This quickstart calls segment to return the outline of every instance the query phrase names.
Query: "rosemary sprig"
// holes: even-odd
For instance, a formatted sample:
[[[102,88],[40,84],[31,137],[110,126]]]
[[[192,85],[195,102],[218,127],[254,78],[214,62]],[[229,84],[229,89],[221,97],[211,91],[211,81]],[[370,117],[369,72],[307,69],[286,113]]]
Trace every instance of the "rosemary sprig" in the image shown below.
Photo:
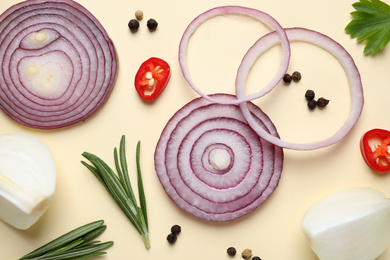
[[[103,220],[98,220],[79,227],[53,240],[20,258],[19,260],[53,260],[76,259],[86,259],[98,255],[107,254],[101,250],[104,250],[113,245],[112,241],[102,243],[99,241],[92,241],[103,232],[106,228]]]
[[[147,216],[146,202],[140,166],[140,140],[137,144],[136,155],[138,194],[140,206],[138,206],[132,187],[128,171],[125,147],[125,137],[124,134],[121,138],[119,150],[119,155],[117,148],[114,148],[114,158],[117,174],[101,159],[96,155],[86,152],[81,153],[91,164],[81,161],[81,163],[89,169],[105,188],[119,207],[137,230],[143,239],[146,248],[149,249],[150,247],[149,230]]]

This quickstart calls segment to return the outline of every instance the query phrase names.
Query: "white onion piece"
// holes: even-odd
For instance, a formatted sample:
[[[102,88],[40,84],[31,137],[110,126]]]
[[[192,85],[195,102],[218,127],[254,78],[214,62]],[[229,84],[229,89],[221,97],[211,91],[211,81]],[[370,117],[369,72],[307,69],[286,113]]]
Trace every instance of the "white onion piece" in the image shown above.
[[[40,140],[32,136],[24,134],[9,134],[0,136],[0,218],[9,224],[19,229],[26,229],[32,226],[44,213],[50,205],[54,196],[56,180],[56,166],[54,158],[48,147]]]
[[[6,114],[19,123],[29,127],[43,129],[53,129],[68,126],[83,121],[93,114],[104,102],[110,92],[116,75],[117,63],[114,47],[105,30],[96,18],[87,10],[75,1],[67,0],[31,0],[22,2],[11,7],[0,15],[0,58],[1,62],[0,85],[0,107]]]
[[[361,114],[363,108],[364,100],[362,84],[359,71],[355,64],[353,59],[347,51],[338,43],[329,37],[318,32],[302,28],[289,28],[284,30],[286,31],[289,41],[304,41],[318,46],[329,52],[339,61],[345,72],[349,83],[352,101],[351,110],[349,116],[342,126],[337,132],[327,139],[316,142],[299,144],[281,140],[280,138],[269,134],[261,126],[257,124],[255,118],[252,116],[248,107],[245,103],[241,103],[240,107],[249,125],[264,139],[278,146],[285,148],[299,150],[312,150],[329,146],[336,143],[345,137],[357,122]],[[238,71],[236,81],[236,94],[239,100],[245,98],[245,87],[247,78],[251,68],[259,56],[271,47],[280,42],[278,35],[274,33],[270,33],[258,40],[247,53],[243,59]]]
[[[247,96],[243,96],[237,100],[232,100],[227,103],[232,104],[238,104],[246,101],[250,101],[261,97],[271,91],[280,81],[285,74],[288,68],[290,56],[290,46],[285,32],[278,22],[268,14],[258,10],[239,6],[221,6],[209,10],[201,14],[190,23],[183,34],[179,47],[179,62],[184,77],[194,91],[201,96],[206,99],[213,102],[222,102],[221,100],[217,100],[203,93],[196,85],[191,78],[187,63],[187,59],[186,56],[188,44],[191,36],[202,23],[214,17],[222,15],[244,15],[259,20],[267,25],[276,32],[276,34],[281,43],[283,54],[280,67],[273,79],[264,87],[257,92]]]
[[[213,221],[229,221],[243,216],[251,212],[265,201],[272,193],[277,186],[281,175],[283,164],[283,152],[281,148],[277,147],[262,139],[247,125],[238,106],[229,104],[220,104],[234,100],[236,96],[224,94],[215,94],[210,97],[218,101],[218,103],[213,103],[202,97],[195,99],[174,114],[165,127],[158,142],[155,153],[155,169],[161,183],[169,197],[183,210],[200,218]],[[256,106],[248,104],[258,123],[273,135],[277,135],[276,130],[267,116]],[[212,167],[213,151],[222,152],[223,156],[230,156],[228,162],[221,168]]]
[[[301,226],[305,235],[309,241],[313,250],[321,260],[375,260],[390,245],[390,200],[386,198],[384,194],[376,190],[368,188],[351,188],[330,194],[312,205],[306,212],[302,220]]]

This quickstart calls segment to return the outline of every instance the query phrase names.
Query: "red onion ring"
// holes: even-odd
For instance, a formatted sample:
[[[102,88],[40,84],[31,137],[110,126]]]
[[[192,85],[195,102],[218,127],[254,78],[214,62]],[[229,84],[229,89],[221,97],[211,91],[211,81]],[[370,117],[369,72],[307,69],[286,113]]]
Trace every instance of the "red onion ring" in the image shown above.
[[[217,100],[216,100],[205,94],[199,89],[191,79],[187,63],[186,54],[189,40],[191,36],[202,23],[214,17],[222,15],[243,15],[251,17],[264,23],[273,29],[276,33],[281,43],[283,54],[280,67],[275,76],[266,86],[257,92],[245,97],[243,96],[237,100],[233,100],[229,101],[229,104],[236,104],[260,98],[271,91],[280,81],[287,71],[290,57],[290,48],[288,39],[283,29],[277,21],[268,14],[255,9],[238,6],[224,6],[211,9],[203,13],[196,18],[189,24],[184,33],[180,42],[179,49],[179,62],[184,77],[194,91],[201,96],[206,99],[213,102],[222,102]]]
[[[174,114],[165,127],[158,142],[155,153],[155,169],[161,183],[169,197],[183,210],[200,218],[212,221],[229,221],[243,216],[251,212],[265,201],[270,196],[277,186],[281,175],[283,164],[283,150],[260,138],[245,121],[241,111],[237,105],[225,104],[235,100],[236,96],[224,94],[216,94],[209,97],[219,102],[213,103],[202,97],[195,99]],[[255,105],[248,103],[249,108],[260,125],[272,135],[278,135],[274,126],[267,116]],[[214,149],[224,152],[224,156],[228,156],[230,161],[225,168],[215,169],[210,166],[211,153]]]
[[[0,107],[6,114],[19,123],[29,127],[43,129],[53,129],[68,126],[87,119],[103,104],[111,90],[116,75],[117,63],[114,47],[106,32],[100,23],[91,13],[78,3],[70,0],[29,0],[13,6],[0,15],[0,58],[1,62],[0,83]]]
[[[364,100],[362,84],[359,71],[353,59],[347,51],[338,43],[329,37],[318,32],[302,28],[290,28],[284,30],[287,34],[289,41],[304,41],[318,46],[329,52],[338,60],[345,71],[349,83],[352,100],[350,115],[338,131],[327,139],[321,141],[303,144],[287,142],[282,140],[278,137],[270,134],[266,131],[257,123],[246,103],[241,103],[240,107],[247,122],[259,136],[272,143],[280,147],[298,150],[312,150],[329,146],[338,142],[346,136],[357,122],[361,114],[363,108]],[[245,90],[246,80],[250,70],[257,58],[265,51],[276,44],[280,42],[278,35],[274,33],[270,33],[258,40],[247,53],[243,59],[238,71],[236,79],[236,93],[239,100],[245,99]]]

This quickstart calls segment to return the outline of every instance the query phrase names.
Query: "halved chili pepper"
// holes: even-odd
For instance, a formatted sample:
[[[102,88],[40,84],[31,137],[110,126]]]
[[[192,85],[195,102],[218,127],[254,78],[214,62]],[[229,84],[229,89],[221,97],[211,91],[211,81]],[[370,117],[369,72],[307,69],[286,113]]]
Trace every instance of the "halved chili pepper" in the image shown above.
[[[171,73],[170,67],[168,63],[160,58],[152,57],[141,64],[141,65],[135,76],[135,87],[140,97],[146,100],[150,101],[155,99],[165,88],[169,81]]]
[[[383,172],[390,171],[390,131],[385,130],[381,129],[372,129],[363,135],[360,141],[360,147],[361,153],[366,163],[374,170],[379,172]]]

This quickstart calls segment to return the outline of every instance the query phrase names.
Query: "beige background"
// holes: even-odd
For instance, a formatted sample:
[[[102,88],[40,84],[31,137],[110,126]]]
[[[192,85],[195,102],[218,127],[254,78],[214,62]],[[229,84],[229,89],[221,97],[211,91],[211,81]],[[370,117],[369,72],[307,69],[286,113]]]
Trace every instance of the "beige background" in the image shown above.
[[[263,259],[270,260],[292,259],[309,260],[317,259],[301,232],[300,221],[306,209],[317,200],[333,191],[353,186],[365,186],[375,188],[389,194],[390,175],[376,176],[365,164],[360,155],[359,140],[364,132],[376,127],[390,129],[389,75],[390,59],[390,46],[376,56],[363,56],[363,47],[345,33],[344,28],[350,20],[353,0],[306,1],[302,0],[250,0],[232,1],[210,0],[192,1],[168,0],[164,1],[150,0],[78,0],[100,20],[115,44],[119,62],[119,70],[115,87],[105,106],[86,122],[69,128],[55,131],[41,131],[22,127],[0,112],[0,134],[19,132],[31,134],[43,140],[53,151],[58,167],[58,178],[56,194],[52,205],[42,218],[31,228],[25,231],[17,230],[0,221],[0,260],[15,259],[48,241],[78,226],[97,219],[104,219],[108,227],[101,240],[114,240],[115,244],[103,259],[230,259],[225,252],[229,246],[235,246],[239,253],[247,247]],[[228,4],[237,4],[258,9],[270,14],[285,27],[306,27],[326,34],[340,43],[351,53],[361,73],[365,94],[365,106],[360,121],[345,139],[329,148],[308,152],[285,151],[285,165],[280,185],[267,202],[248,216],[229,223],[214,223],[201,220],[183,212],[166,195],[159,182],[153,167],[153,154],[156,143],[163,128],[170,117],[185,104],[197,96],[183,79],[178,63],[178,45],[185,28],[196,16],[210,8]],[[305,142],[325,138],[339,128],[349,113],[349,90],[343,70],[332,56],[318,48],[304,43],[292,43],[291,71],[299,70],[303,76],[301,82],[287,87],[282,84],[268,96],[256,102],[270,116],[283,138],[290,141]],[[260,23],[250,19],[231,16],[216,18],[201,26],[191,40],[188,53],[189,67],[194,80],[202,90],[208,93],[223,92],[234,93],[234,78],[239,63],[246,51],[267,29]],[[127,135],[128,165],[135,178],[135,147],[138,140],[142,141],[141,160],[149,213],[151,249],[146,251],[139,235],[94,177],[80,163],[82,151],[95,152],[113,166],[112,148],[118,145],[122,133]],[[133,78],[140,64],[151,56],[163,57],[172,67],[172,76],[168,87],[152,105],[142,102],[133,87]],[[248,91],[253,91],[275,73],[281,57],[278,48],[274,48],[259,60],[250,76]],[[329,106],[322,110],[308,111],[303,96],[307,88],[313,88],[318,95],[331,99]],[[144,11],[144,18],[137,33],[131,34],[126,25],[138,8]],[[167,243],[166,238],[172,224],[182,225],[182,232],[173,247]],[[160,24],[153,34],[146,29],[146,20],[154,17]],[[0,0],[0,12],[19,1],[16,0]],[[390,247],[380,259],[390,259]]]

